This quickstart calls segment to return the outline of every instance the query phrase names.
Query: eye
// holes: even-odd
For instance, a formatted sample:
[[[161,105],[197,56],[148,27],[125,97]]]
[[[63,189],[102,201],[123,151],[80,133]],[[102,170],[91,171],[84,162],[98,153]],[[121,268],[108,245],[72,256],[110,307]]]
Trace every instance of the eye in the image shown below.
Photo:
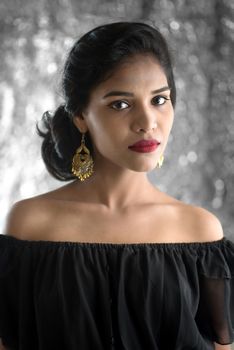
[[[110,104],[109,106],[114,109],[117,110],[121,110],[125,109],[129,106],[127,102],[119,100],[120,101],[116,101]]]
[[[162,105],[166,103],[166,100],[170,100],[171,99],[164,96],[157,96],[153,98],[153,104],[158,105]]]

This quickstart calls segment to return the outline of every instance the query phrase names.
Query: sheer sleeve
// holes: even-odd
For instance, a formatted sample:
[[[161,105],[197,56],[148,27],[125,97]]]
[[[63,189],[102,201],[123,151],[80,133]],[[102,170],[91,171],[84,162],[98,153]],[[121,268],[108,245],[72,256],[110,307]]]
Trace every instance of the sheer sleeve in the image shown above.
[[[200,298],[199,305],[196,317],[197,324],[201,333],[205,335],[208,339],[212,340],[217,343],[223,345],[231,344],[234,340],[234,243],[227,239],[224,239],[224,243],[220,246],[211,246],[207,249],[201,250],[198,262],[199,283],[200,289]]]

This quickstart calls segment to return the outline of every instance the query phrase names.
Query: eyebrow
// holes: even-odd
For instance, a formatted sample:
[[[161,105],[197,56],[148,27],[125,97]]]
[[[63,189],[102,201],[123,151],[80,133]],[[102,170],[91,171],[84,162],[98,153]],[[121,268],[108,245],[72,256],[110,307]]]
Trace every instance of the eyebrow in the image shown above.
[[[111,96],[128,96],[133,97],[134,95],[133,93],[121,91],[110,91],[110,92],[103,96],[103,99],[108,97]],[[165,86],[161,88],[153,91],[150,93],[154,94],[169,90],[170,90],[170,87],[169,86]]]

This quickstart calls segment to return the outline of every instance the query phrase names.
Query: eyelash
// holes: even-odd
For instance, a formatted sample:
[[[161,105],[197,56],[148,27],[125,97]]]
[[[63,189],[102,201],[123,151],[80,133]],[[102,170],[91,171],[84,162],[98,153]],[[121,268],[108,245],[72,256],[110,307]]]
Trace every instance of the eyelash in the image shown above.
[[[127,108],[128,107],[124,108],[114,108],[114,106],[115,104],[123,102],[124,103],[128,105],[129,105],[129,103],[123,100],[117,100],[115,101],[110,104],[109,103],[109,107],[117,111],[121,111]],[[171,99],[166,97],[166,96],[159,95],[157,96],[156,96],[152,99],[155,100],[153,99],[158,99],[163,98],[165,100],[164,103],[160,104],[156,104],[157,106],[161,106],[165,104],[167,100],[169,100]]]

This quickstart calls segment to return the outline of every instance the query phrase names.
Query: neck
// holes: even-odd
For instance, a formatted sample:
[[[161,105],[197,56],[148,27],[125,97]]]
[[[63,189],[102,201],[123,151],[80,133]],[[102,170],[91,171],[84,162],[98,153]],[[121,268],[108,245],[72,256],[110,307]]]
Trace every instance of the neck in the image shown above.
[[[116,167],[113,163],[112,167],[109,163],[106,167],[102,165],[99,169],[94,169],[94,174],[83,182],[77,180],[75,181],[78,189],[84,193],[84,197],[91,202],[103,205],[108,211],[117,211],[130,206],[147,203],[151,201],[157,190],[149,181],[145,172],[137,172],[124,168]]]

